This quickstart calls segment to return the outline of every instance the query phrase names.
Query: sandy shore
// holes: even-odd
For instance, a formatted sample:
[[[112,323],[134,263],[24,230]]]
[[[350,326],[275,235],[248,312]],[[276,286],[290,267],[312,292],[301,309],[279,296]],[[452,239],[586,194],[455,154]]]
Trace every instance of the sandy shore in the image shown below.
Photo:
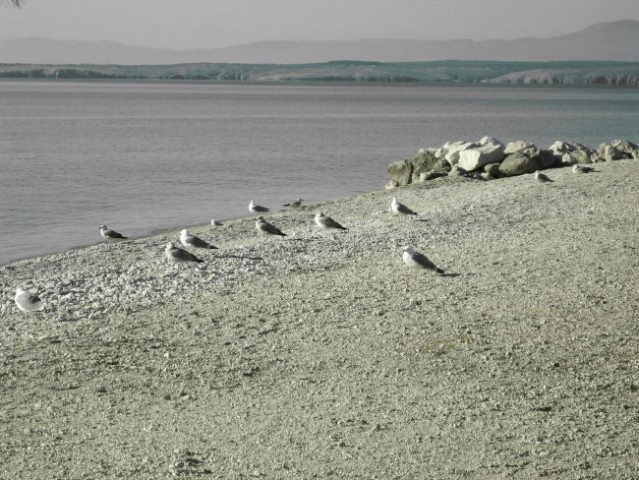
[[[203,478],[341,479],[492,478],[639,479],[639,161],[597,163],[595,173],[575,174],[568,168],[547,171],[555,183],[538,184],[528,175],[486,182],[446,178],[389,192],[381,191],[266,216],[289,236],[276,239],[257,235],[253,218],[238,219],[220,227],[201,226],[190,230],[220,248],[201,253],[205,268],[169,266],[162,251],[167,240],[177,240],[177,231],[113,245],[98,245],[0,267],[2,291],[0,369],[0,479]],[[402,246],[409,244],[428,255],[447,275],[407,270],[401,260]],[[47,302],[44,314],[22,314],[12,305],[16,286],[27,285]],[[311,219],[318,208],[347,227],[347,233],[319,231]],[[387,212],[393,194],[420,213],[420,218],[395,218]]]

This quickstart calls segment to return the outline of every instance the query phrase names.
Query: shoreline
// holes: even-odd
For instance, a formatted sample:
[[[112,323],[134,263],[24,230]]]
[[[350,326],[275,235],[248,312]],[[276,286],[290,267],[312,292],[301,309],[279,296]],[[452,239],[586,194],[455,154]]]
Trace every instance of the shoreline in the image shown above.
[[[568,168],[548,170],[554,182],[540,185],[530,174],[483,182],[462,178],[438,180],[317,203],[306,210],[273,212],[266,217],[289,235],[286,239],[257,236],[252,216],[229,221],[221,228],[204,225],[188,229],[221,249],[202,253],[206,268],[168,266],[162,248],[176,230],[108,246],[102,244],[0,266],[3,296],[0,377],[5,380],[3,410],[7,435],[0,442],[5,476],[19,478],[154,478],[172,476],[216,478],[421,478],[427,470],[432,477],[497,478],[599,478],[636,476],[639,446],[631,426],[639,414],[639,351],[638,296],[639,211],[629,207],[639,200],[639,161],[624,160],[594,164],[598,172],[577,175]],[[20,282],[32,286],[45,301],[45,315],[24,315],[13,306],[13,293]],[[401,250],[410,243],[450,275],[408,270],[401,261]],[[319,208],[349,229],[345,232],[319,231],[311,218]],[[420,218],[395,218],[386,211],[393,195],[420,213]]]

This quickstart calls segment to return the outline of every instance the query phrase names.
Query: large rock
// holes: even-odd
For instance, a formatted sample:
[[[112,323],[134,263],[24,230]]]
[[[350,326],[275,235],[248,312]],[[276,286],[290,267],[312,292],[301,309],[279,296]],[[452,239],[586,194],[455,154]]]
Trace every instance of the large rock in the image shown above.
[[[635,144],[626,140],[617,140],[612,141],[610,144],[601,144],[598,148],[598,152],[606,161],[624,159],[639,158],[639,147]]]
[[[500,163],[504,158],[504,145],[500,143],[492,143],[488,142],[479,146],[480,147],[467,149],[459,152],[457,164],[466,171],[472,171],[482,167],[487,164],[492,163]]]
[[[414,157],[411,161],[413,167],[412,180],[413,184],[418,181],[423,173],[431,172],[439,172],[444,173],[449,171],[451,167],[444,158],[438,158],[435,153],[429,150],[420,150],[417,156]]]
[[[489,180],[496,179],[502,176],[500,171],[499,168],[500,164],[496,163],[489,163],[484,166],[484,179]]]
[[[566,142],[557,140],[548,149],[561,164],[567,166],[577,164],[592,163],[598,156],[597,152],[589,147],[586,146],[579,143]]]
[[[459,153],[468,149],[478,147],[479,145],[473,142],[468,142],[458,141],[456,142],[449,142],[443,145],[440,149],[444,152],[444,157],[448,163],[452,166],[456,165],[459,160]]]
[[[505,145],[504,151],[504,155],[508,155],[527,149],[531,148],[535,148],[534,144],[530,142],[522,140],[518,140],[516,141],[510,142]]]
[[[549,168],[556,166],[557,161],[551,152],[546,150],[540,150],[535,147],[531,148],[525,149],[507,156],[498,167],[502,176],[513,176],[532,173],[538,170]]]
[[[387,169],[387,172],[391,180],[395,181],[399,186],[403,186],[411,183],[412,179],[413,167],[412,163],[405,159],[399,160],[392,162]]]

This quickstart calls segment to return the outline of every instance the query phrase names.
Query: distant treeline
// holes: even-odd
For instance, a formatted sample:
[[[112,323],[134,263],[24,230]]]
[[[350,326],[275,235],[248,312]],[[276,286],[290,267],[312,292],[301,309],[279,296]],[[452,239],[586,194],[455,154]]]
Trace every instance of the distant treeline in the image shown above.
[[[23,79],[148,80],[231,82],[334,82],[439,83],[481,83],[494,84],[639,86],[639,62],[507,62],[485,61],[447,61],[391,63],[342,60],[317,64],[232,64],[198,63],[167,65],[54,65],[0,64],[0,78]]]

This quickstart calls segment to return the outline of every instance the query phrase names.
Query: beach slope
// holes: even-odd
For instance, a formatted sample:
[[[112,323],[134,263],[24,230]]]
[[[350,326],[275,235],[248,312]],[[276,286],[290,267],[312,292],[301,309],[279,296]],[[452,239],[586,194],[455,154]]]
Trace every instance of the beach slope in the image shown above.
[[[171,266],[163,255],[165,244],[177,240],[178,232],[75,250],[0,267],[2,292],[0,350],[0,448],[1,478],[221,478],[359,478],[636,478],[639,474],[639,198],[639,161],[596,163],[596,173],[576,174],[568,168],[545,171],[555,182],[542,184],[529,175],[489,181],[445,178],[388,192],[381,191],[264,216],[288,236],[270,237],[258,234],[253,216],[228,222],[222,227],[199,226],[188,230],[219,248],[196,253],[204,264]],[[13,305],[13,295],[20,284],[39,294],[46,306],[43,313],[24,314]],[[423,253],[445,274],[407,268],[401,258],[406,244]],[[346,227],[347,231],[320,230],[312,220],[319,209]],[[393,195],[420,215],[399,218],[387,212]]]

